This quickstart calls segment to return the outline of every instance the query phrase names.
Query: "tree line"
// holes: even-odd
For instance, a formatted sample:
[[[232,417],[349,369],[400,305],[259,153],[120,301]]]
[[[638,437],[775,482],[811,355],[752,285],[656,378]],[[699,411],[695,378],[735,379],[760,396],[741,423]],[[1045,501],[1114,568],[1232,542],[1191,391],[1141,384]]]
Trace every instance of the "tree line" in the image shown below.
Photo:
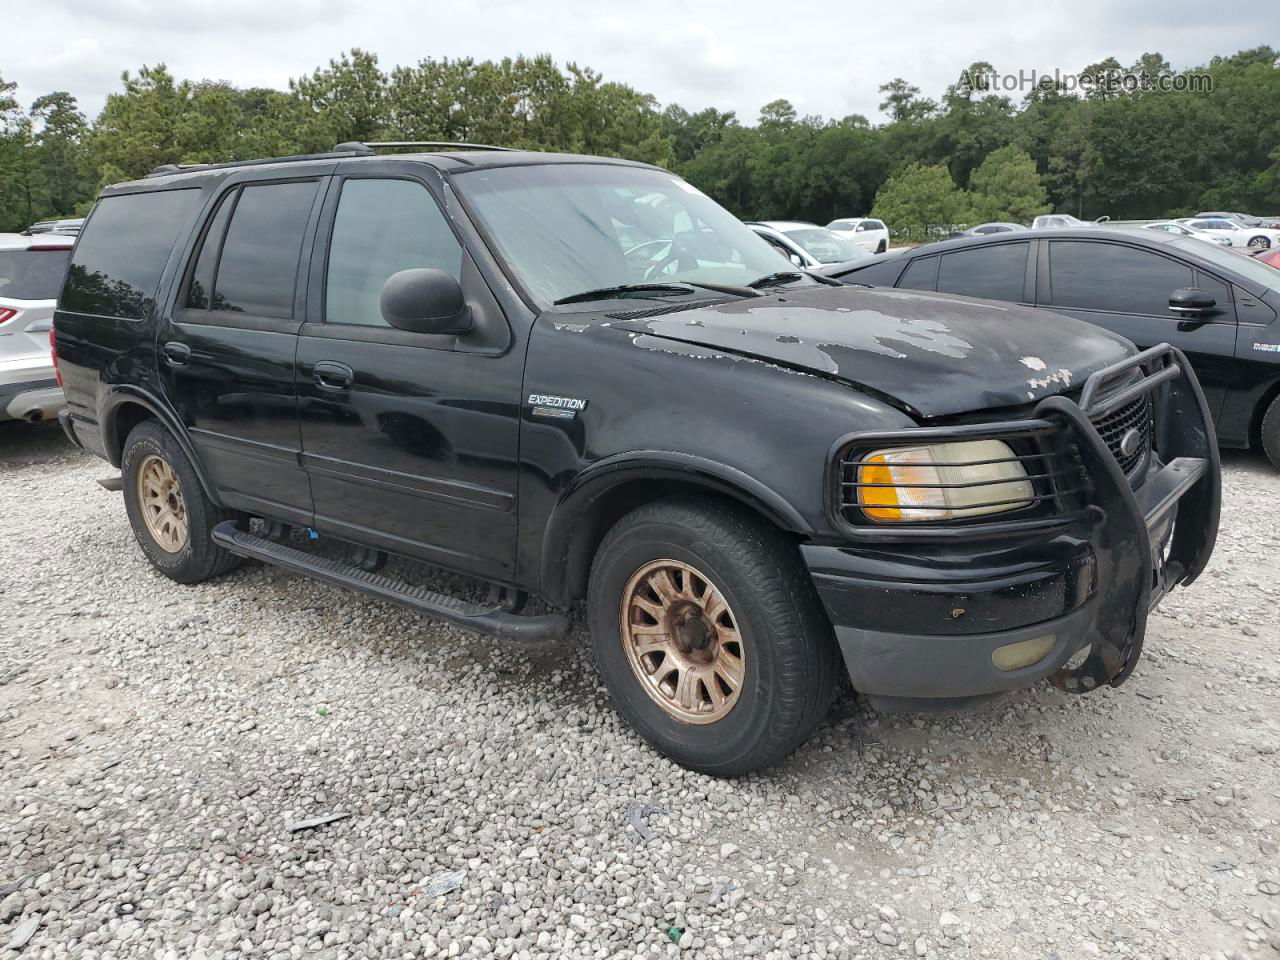
[[[98,116],[90,122],[70,91],[47,92],[28,102],[0,75],[0,232],[21,229],[37,219],[83,214],[102,185],[141,176],[161,163],[222,161],[323,151],[348,140],[445,140],[616,156],[662,165],[685,177],[744,219],[801,219],[819,222],[868,213],[888,221],[900,239],[921,239],[953,225],[995,219],[1023,222],[1044,211],[1127,219],[1185,215],[1209,208],[1280,214],[1280,52],[1265,46],[1214,59],[1194,72],[1201,81],[1185,91],[1101,84],[1081,92],[1062,81],[1039,83],[1016,100],[991,82],[992,64],[975,62],[935,100],[901,77],[879,86],[887,121],[878,125],[857,114],[837,119],[800,115],[786,99],[765,104],[753,123],[711,106],[692,113],[573,63],[561,67],[547,55],[496,60],[430,59],[385,71],[374,54],[355,48],[280,90],[236,87],[223,81],[176,79],[163,64],[125,73]],[[1085,67],[1080,74],[1179,77],[1161,55],[1151,52],[1126,68],[1115,57]]]

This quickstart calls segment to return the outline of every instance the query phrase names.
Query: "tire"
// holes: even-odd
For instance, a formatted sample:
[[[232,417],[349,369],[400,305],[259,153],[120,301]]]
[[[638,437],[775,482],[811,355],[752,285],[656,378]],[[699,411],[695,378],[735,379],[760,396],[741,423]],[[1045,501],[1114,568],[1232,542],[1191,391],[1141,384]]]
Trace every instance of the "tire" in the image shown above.
[[[1269,249],[1271,244],[1269,239],[1264,236],[1257,236],[1248,240],[1248,247],[1251,249]]]
[[[1276,396],[1271,402],[1262,420],[1260,433],[1262,445],[1265,453],[1275,467],[1280,470],[1280,396]]]
[[[126,440],[122,461],[126,510],[136,539],[144,554],[155,568],[169,578],[179,583],[194,584],[229,571],[239,564],[239,558],[217,546],[210,536],[215,524],[234,517],[233,513],[220,509],[207,497],[190,461],[174,437],[155,420],[146,420],[133,429]],[[170,517],[185,520],[185,535],[180,538],[173,532],[181,526],[154,516],[153,506],[167,501],[172,507]],[[169,497],[147,499],[140,480],[145,470],[150,482],[148,490],[168,489]]]
[[[876,251],[877,254],[881,254],[887,251],[887,241],[882,240],[878,245]]]
[[[801,744],[826,714],[835,693],[840,663],[831,628],[796,548],[781,533],[753,515],[712,500],[677,498],[644,505],[621,519],[606,535],[593,560],[587,604],[592,654],[617,710],[649,743],[684,767],[717,776],[735,776],[777,763]],[[714,591],[728,607],[710,628],[716,634],[705,649],[677,650],[642,658],[628,652],[636,640],[673,643],[678,631],[667,634],[666,641],[653,635],[663,621],[632,607],[624,625],[623,601],[658,596],[643,585],[646,576],[673,576],[666,585],[684,587],[676,603],[662,609],[685,617],[689,590],[710,610]],[[704,712],[686,711],[675,695],[664,694],[653,682],[668,668],[667,685],[674,688],[687,673],[677,673],[686,656],[711,657],[711,645],[716,645],[715,664],[732,663],[742,677],[734,693],[727,674],[717,673],[695,690],[691,700]],[[678,627],[679,634],[707,632],[707,621],[695,613],[692,624]],[[650,636],[630,639],[631,630],[645,630]],[[692,575],[673,570],[672,564],[690,568]]]

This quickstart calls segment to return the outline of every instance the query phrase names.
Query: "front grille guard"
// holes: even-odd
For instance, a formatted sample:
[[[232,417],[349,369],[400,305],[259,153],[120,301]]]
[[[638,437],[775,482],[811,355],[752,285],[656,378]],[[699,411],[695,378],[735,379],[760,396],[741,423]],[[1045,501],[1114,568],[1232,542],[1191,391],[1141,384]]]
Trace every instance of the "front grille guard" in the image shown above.
[[[1051,678],[1063,690],[1084,693],[1106,683],[1116,687],[1127,679],[1139,659],[1153,587],[1153,570],[1169,571],[1159,589],[1192,582],[1203,570],[1213,550],[1220,509],[1220,464],[1212,422],[1201,388],[1182,352],[1164,343],[1092,374],[1085,383],[1077,402],[1059,395],[1040,400],[1029,419],[851,434],[833,446],[830,468],[830,513],[835,526],[850,540],[879,543],[908,541],[942,543],[981,538],[1047,535],[1069,527],[1086,530],[1097,560],[1097,590],[1100,602],[1094,640],[1083,664],[1061,670]],[[855,504],[861,484],[857,471],[867,453],[877,449],[981,439],[1005,440],[1015,451],[1014,459],[1044,465],[1034,471],[1035,498],[1015,516],[992,521],[986,517],[942,522],[878,522],[866,518]],[[1203,460],[1210,466],[1205,478],[1179,501],[1166,559],[1157,567],[1148,526],[1133,485],[1144,479],[1127,477],[1093,423],[1143,395],[1151,396],[1155,410],[1153,448],[1147,460],[1155,472],[1178,457]]]

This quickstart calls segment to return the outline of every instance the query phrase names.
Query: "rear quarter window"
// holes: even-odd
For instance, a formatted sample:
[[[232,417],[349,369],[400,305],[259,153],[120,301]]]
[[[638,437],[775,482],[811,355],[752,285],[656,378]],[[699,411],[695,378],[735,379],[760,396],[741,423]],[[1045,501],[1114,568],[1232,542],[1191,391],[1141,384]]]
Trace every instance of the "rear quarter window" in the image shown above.
[[[66,270],[70,252],[70,247],[55,249],[0,250],[0,298],[19,300],[53,300],[57,298]]]
[[[202,194],[197,188],[109,196],[99,199],[75,247],[59,306],[66,311],[129,319],[142,319],[151,309],[166,262],[178,237],[188,229]]]

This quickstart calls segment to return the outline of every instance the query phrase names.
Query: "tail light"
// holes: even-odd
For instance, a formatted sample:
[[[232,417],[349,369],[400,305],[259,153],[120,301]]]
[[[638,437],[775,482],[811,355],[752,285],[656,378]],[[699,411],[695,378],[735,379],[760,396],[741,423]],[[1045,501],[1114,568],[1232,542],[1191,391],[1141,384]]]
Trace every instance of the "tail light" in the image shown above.
[[[15,316],[16,316],[18,311],[12,308],[0,307],[0,324],[4,324]]]
[[[56,346],[56,331],[51,326],[49,334],[50,345],[56,383],[59,388],[63,388],[63,379],[58,364],[58,358]]]

